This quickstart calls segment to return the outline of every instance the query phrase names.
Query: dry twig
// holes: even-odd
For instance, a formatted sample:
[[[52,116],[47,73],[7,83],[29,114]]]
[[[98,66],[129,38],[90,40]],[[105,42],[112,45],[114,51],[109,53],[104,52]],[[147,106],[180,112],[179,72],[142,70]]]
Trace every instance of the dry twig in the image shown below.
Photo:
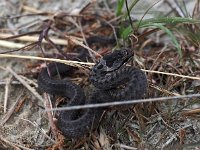
[[[0,125],[4,125],[11,116],[15,110],[17,105],[18,105],[21,100],[24,90],[23,90],[16,99],[15,103],[13,105],[9,110],[4,116],[1,120],[1,121]]]
[[[7,108],[7,104],[9,91],[9,87],[12,77],[11,75],[7,80],[5,87],[5,91],[4,100],[4,113],[6,113]]]
[[[15,40],[18,40],[24,42],[37,42],[38,40],[38,36],[31,36],[25,35],[27,36],[23,36],[15,38]],[[54,37],[51,38],[51,39],[55,44],[60,45],[66,45],[68,44],[67,40],[61,39]],[[0,39],[3,39],[8,37],[12,37],[14,35],[8,34],[6,34],[0,33]],[[16,48],[20,48],[21,45],[22,48],[23,44],[17,43],[12,43],[14,44],[18,44],[19,46],[20,47],[14,47]],[[48,43],[48,42],[44,40],[44,41],[41,42],[43,43]],[[10,44],[10,48],[14,48],[12,47],[11,46],[13,45],[11,45]],[[0,46],[4,46],[6,45],[2,45]],[[79,37],[78,40],[80,40]],[[77,37],[72,37],[75,38]],[[7,42],[6,40],[5,42]]]
[[[109,102],[97,104],[90,104],[82,105],[72,106],[57,108],[48,109],[48,110],[46,108],[46,111],[67,111],[71,110],[84,109],[90,108],[107,107],[112,106],[127,105],[139,103],[151,102],[171,100],[176,100],[180,99],[181,100],[185,100],[191,98],[195,98],[196,96],[196,98],[200,97],[200,94],[192,94],[188,95],[184,95],[168,97],[151,98],[147,99],[128,100],[124,101],[125,100],[113,102]]]
[[[43,98],[38,94],[34,88],[33,88],[28,84],[27,84],[25,80],[24,80],[18,75],[9,67],[7,67],[6,70],[7,70],[18,80],[23,84],[21,85],[24,85],[34,96],[42,102],[43,102]]]
[[[11,142],[4,138],[0,136],[0,140],[6,143],[14,148],[14,149],[19,150],[23,149],[24,150],[33,150],[35,149],[28,148],[18,144]]]

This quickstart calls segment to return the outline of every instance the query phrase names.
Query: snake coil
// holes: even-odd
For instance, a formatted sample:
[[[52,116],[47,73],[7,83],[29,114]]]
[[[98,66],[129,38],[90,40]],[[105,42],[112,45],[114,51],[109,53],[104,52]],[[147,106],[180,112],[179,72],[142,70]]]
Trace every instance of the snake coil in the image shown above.
[[[64,104],[63,107],[66,106],[83,105],[87,103],[89,104],[109,102],[115,101],[135,99],[139,99],[143,98],[146,92],[147,88],[147,80],[145,74],[139,69],[129,66],[123,65],[134,55],[129,49],[123,48],[114,52],[104,56],[99,62],[95,64],[91,70],[90,77],[90,82],[94,85],[96,89],[93,93],[91,97],[86,102],[86,97],[82,88],[74,83],[70,81],[64,80],[56,80],[52,77],[56,76],[58,71],[60,74],[72,72],[73,67],[61,63],[51,64],[48,66],[51,77],[49,76],[47,68],[42,69],[42,70],[38,77],[38,87],[42,92],[46,92],[50,94],[66,97],[71,100],[68,104]],[[91,129],[96,128],[103,112],[106,109],[101,107],[102,108],[91,108],[83,110],[61,111],[57,116],[57,126],[64,136],[68,138],[78,138],[83,136],[89,133]],[[117,88],[121,85],[124,85],[124,88]]]

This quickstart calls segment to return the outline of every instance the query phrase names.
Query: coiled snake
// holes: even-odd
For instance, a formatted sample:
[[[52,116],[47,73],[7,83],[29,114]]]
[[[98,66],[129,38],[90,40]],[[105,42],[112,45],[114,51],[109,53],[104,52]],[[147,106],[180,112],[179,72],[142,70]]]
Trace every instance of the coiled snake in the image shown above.
[[[95,89],[89,100],[86,100],[86,97],[82,88],[74,83],[70,81],[62,80],[56,80],[52,78],[56,75],[59,70],[59,74],[66,73],[70,73],[73,68],[64,64],[57,63],[56,64],[51,64],[48,66],[51,77],[50,77],[46,67],[42,70],[38,77],[38,86],[41,91],[46,92],[50,94],[66,97],[71,101],[67,104],[62,105],[64,106],[83,105],[86,103],[92,104],[124,100],[137,99],[143,98],[146,92],[147,86],[147,80],[145,74],[139,69],[129,66],[123,65],[134,55],[129,49],[123,48],[114,52],[104,56],[99,62],[95,64],[91,70],[90,77],[90,81],[95,87]],[[79,111],[75,110],[71,111],[62,111],[58,114],[57,119],[57,126],[64,136],[68,138],[76,138],[81,137],[89,133],[89,131],[97,126],[103,112],[106,108],[92,108],[88,109]],[[125,86],[122,88],[118,88],[122,85]]]

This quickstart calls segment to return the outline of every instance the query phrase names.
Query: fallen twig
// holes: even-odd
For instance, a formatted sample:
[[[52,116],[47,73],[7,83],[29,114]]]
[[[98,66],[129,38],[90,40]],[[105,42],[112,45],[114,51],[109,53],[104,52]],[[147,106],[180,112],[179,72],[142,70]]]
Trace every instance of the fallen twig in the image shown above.
[[[15,40],[17,40],[25,42],[37,42],[38,40],[38,36],[30,36],[27,35],[23,36],[15,38]],[[68,44],[67,40],[61,39],[55,38],[57,37],[52,37],[51,39],[55,44],[62,45],[66,45]],[[14,35],[10,34],[6,34],[0,33],[0,39],[7,38],[7,37],[11,37]],[[47,41],[43,40],[42,43],[48,43]],[[72,37],[75,38],[77,37]],[[14,47],[9,47],[12,48]],[[18,42],[17,44],[19,44]],[[21,45],[23,45],[22,43]]]
[[[43,135],[53,143],[56,143],[56,141],[51,138],[51,137],[46,134],[44,130],[40,128],[38,124],[35,122],[33,122],[27,119],[21,118],[20,119],[28,122],[38,129]]]
[[[190,115],[199,114],[200,112],[200,108],[195,108],[197,109],[187,110],[183,111],[182,113],[185,117],[185,115],[189,116]]]
[[[43,98],[38,94],[34,88],[33,88],[28,84],[27,84],[25,80],[24,80],[18,75],[9,67],[5,68],[18,80],[31,92],[34,96],[42,102],[43,102]]]
[[[11,146],[17,150],[22,150],[20,149],[27,150],[33,150],[35,149],[31,149],[18,144],[11,142],[0,136],[0,140],[6,143]]]
[[[15,103],[13,105],[4,116],[1,120],[0,125],[4,125],[11,116],[15,110],[16,107],[20,101],[23,93],[23,90],[20,95],[19,93],[19,95],[16,99]]]
[[[171,73],[163,72],[158,71],[150,70],[141,69],[142,71],[152,73],[163,74],[171,76],[179,77],[184,78],[196,80],[200,80],[200,77],[195,77],[189,76],[178,74]]]
[[[53,120],[53,116],[51,112],[47,112],[48,118],[51,128],[53,134],[56,140],[57,142],[58,140],[58,132],[56,131],[58,131]],[[44,94],[45,99],[44,103],[45,109],[47,109],[51,108],[50,99],[49,101],[49,97],[45,92]]]
[[[4,101],[4,113],[6,113],[7,108],[7,104],[9,91],[9,87],[12,77],[12,76],[8,78],[6,83],[5,88]]]
[[[65,111],[81,109],[94,108],[103,107],[116,106],[123,105],[127,105],[139,103],[151,102],[162,101],[170,100],[181,99],[185,100],[189,98],[199,97],[200,99],[200,94],[192,94],[188,95],[184,95],[168,97],[163,97],[155,98],[143,99],[131,100],[123,101],[125,100],[119,101],[109,102],[97,104],[91,104],[81,105],[73,106],[63,107],[57,108],[47,109],[44,111]]]
[[[90,67],[92,67],[95,63],[84,62],[74,61],[65,60],[50,58],[37,57],[33,56],[26,56],[18,55],[4,54],[0,54],[0,58],[13,58],[28,59],[42,60],[49,61],[57,62],[62,63],[69,65],[78,67],[82,67],[82,65]],[[200,80],[200,77],[187,76],[185,75],[171,73],[163,72],[151,70],[141,69],[142,71],[152,73],[162,74],[178,77],[190,79],[196,80]]]
[[[93,66],[95,64],[93,63],[86,62],[72,61],[64,60],[52,58],[45,58],[41,57],[29,56],[16,55],[6,54],[0,54],[0,58],[15,58],[26,59],[39,60],[50,61],[62,63],[73,66],[82,67],[81,65],[89,66]]]
[[[12,48],[21,48],[25,46],[25,44],[13,42],[10,41],[0,40],[0,45],[1,47]]]

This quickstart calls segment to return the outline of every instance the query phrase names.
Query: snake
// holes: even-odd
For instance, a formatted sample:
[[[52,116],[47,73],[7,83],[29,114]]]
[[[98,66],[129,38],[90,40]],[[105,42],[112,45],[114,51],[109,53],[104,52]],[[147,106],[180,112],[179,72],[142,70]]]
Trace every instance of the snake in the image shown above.
[[[122,48],[102,57],[91,69],[90,72],[89,79],[93,86],[93,90],[91,96],[87,98],[83,89],[78,85],[69,80],[59,79],[55,79],[58,73],[62,75],[67,73],[67,77],[71,75],[75,69],[74,67],[65,64],[59,63],[51,63],[45,68],[43,68],[38,76],[38,87],[40,91],[59,96],[69,99],[69,103],[64,103],[61,107],[90,104],[95,104],[109,102],[144,98],[147,90],[147,79],[144,72],[139,69],[135,67],[126,65],[129,60],[133,57],[134,53],[128,48]],[[97,128],[101,117],[103,113],[107,108],[105,107],[100,107],[96,108],[91,108],[80,110],[61,111],[57,113],[56,117],[57,119],[56,126],[66,138],[73,139],[79,138],[89,134],[93,130]]]

